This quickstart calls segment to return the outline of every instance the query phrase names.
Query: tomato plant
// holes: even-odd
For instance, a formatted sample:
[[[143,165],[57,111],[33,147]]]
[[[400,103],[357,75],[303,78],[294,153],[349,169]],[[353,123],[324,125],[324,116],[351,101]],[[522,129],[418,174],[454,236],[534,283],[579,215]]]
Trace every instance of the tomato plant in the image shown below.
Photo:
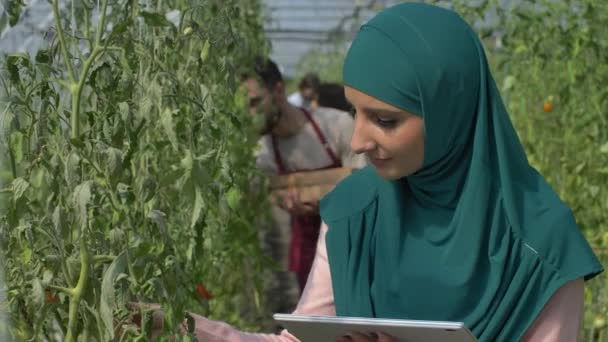
[[[266,211],[266,195],[251,185],[256,176],[253,148],[257,139],[245,107],[244,95],[238,91],[239,75],[252,64],[252,56],[267,53],[267,43],[263,36],[258,1],[243,0],[183,0],[163,1],[101,0],[97,2],[73,0],[62,13],[59,0],[51,0],[56,25],[48,45],[34,55],[16,54],[4,56],[0,87],[0,135],[2,147],[3,187],[0,196],[3,205],[0,226],[12,336],[18,340],[96,341],[146,339],[149,323],[141,330],[130,324],[128,302],[140,301],[160,303],[165,313],[165,336],[174,335],[188,310],[228,321],[240,327],[253,327],[264,313],[260,277],[265,259],[258,244],[258,229]],[[206,279],[205,299],[197,293],[198,279]],[[19,16],[17,0],[11,18]]]

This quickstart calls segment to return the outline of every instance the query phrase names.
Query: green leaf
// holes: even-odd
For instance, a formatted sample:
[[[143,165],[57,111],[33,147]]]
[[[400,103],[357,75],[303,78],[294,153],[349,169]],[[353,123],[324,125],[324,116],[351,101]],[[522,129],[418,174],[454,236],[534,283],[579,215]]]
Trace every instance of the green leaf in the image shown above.
[[[156,193],[158,186],[157,182],[152,178],[151,177],[147,177],[142,183],[140,193],[139,195],[142,201],[146,202],[153,198]]]
[[[128,103],[124,102],[120,102],[118,105],[119,107],[119,111],[121,115],[121,120],[122,118],[123,122],[128,122],[129,111],[129,107]]]
[[[27,189],[29,188],[30,184],[24,179],[20,177],[15,179],[14,179],[11,184],[11,188],[14,194],[14,201],[18,201],[24,194]]]
[[[108,90],[113,91],[117,83],[117,77],[114,72],[116,72],[110,63],[104,62],[93,70],[91,73],[90,80],[92,87],[96,88],[99,90]]]
[[[108,141],[112,140],[113,127],[112,126],[109,120],[104,120],[102,128],[102,131],[104,139]]]
[[[36,54],[35,59],[36,63],[45,64],[47,64],[51,62],[51,55],[49,50],[47,49],[40,49]]]
[[[516,82],[515,76],[509,75],[504,79],[502,87],[502,91],[506,92],[512,89]]]
[[[21,9],[24,5],[22,1],[18,0],[9,0],[7,5],[7,11],[9,15],[9,25],[11,26],[15,26],[19,20],[21,13]]]
[[[8,102],[0,115],[0,136],[5,137],[10,135],[10,131],[12,130],[15,118],[15,114],[10,110],[10,105]]]
[[[106,340],[110,340],[114,339],[114,317],[113,312],[116,307],[116,298],[114,286],[116,279],[120,274],[125,272],[127,262],[126,253],[122,252],[112,263],[106,270],[104,273],[101,286],[100,309],[100,316],[105,326]]]
[[[20,132],[16,131],[12,133],[11,134],[9,140],[9,144],[12,151],[14,155],[15,161],[16,163],[20,163],[23,159],[24,155],[24,135]]]
[[[120,150],[113,147],[108,147],[105,152],[107,154],[107,158],[106,169],[109,175],[112,176],[118,175],[122,171],[123,163],[123,152]]]
[[[31,248],[27,247],[24,247],[21,253],[21,259],[24,264],[29,264],[31,261],[33,252]]]
[[[202,210],[204,206],[204,202],[203,197],[201,191],[201,189],[197,186],[195,190],[195,199],[192,214],[191,223],[190,227],[193,228],[197,223],[201,215]]]
[[[44,306],[45,300],[45,296],[43,287],[41,282],[40,279],[36,278],[32,281],[32,292],[31,294],[32,298],[32,302],[36,308],[36,309],[40,309]]]
[[[67,183],[70,187],[79,181],[80,177],[80,163],[81,159],[76,153],[72,152],[68,155],[65,164],[65,179]]]
[[[168,108],[165,108],[161,115],[160,123],[165,133],[169,139],[174,150],[178,150],[178,144],[174,126],[173,117],[174,114],[178,113],[178,110],[172,110]]]
[[[600,188],[599,186],[593,185],[589,187],[589,191],[591,195],[592,198],[594,198],[599,194]]]
[[[6,59],[6,67],[9,73],[9,77],[11,81],[15,84],[21,83],[21,77],[20,72],[22,68],[30,68],[29,56],[25,54],[15,54],[9,55]]]
[[[114,38],[119,35],[120,35],[128,30],[127,29],[131,26],[133,22],[131,17],[129,16],[124,20],[120,21],[113,29],[111,35]]]
[[[79,138],[71,138],[70,141],[72,145],[80,149],[84,149],[86,146],[83,141]]]
[[[150,212],[148,216],[160,229],[161,231],[166,232],[166,214],[163,212],[159,210],[155,209]]]
[[[110,230],[108,238],[112,244],[119,244],[124,243],[125,234],[123,230],[119,228],[112,228],[114,229]]]
[[[2,32],[4,31],[6,27],[9,22],[9,18],[7,15],[1,14],[0,15],[0,32]]]
[[[600,147],[600,152],[606,154],[604,153],[608,153],[608,142],[607,142]]]
[[[210,48],[210,44],[209,39],[207,39],[204,44],[200,54],[201,61],[204,62],[207,60],[209,54]]]
[[[145,11],[141,11],[139,15],[143,18],[146,25],[156,27],[165,27],[172,26],[172,23],[168,20],[162,15],[158,13],[149,12]]]
[[[189,149],[185,151],[185,157],[181,159],[180,164],[183,168],[185,172],[184,173],[189,176],[190,176],[191,173],[193,169],[193,157],[192,153]]]
[[[231,122],[239,131],[243,132],[242,127],[243,129],[243,126],[241,122],[235,113],[230,112],[229,114],[228,112],[228,116]]]
[[[76,214],[78,223],[81,227],[85,227],[87,224],[88,213],[87,210],[87,206],[91,200],[91,181],[85,181],[85,182],[77,186],[74,191],[72,199],[74,205],[76,209]]]
[[[133,198],[134,197],[130,186],[124,183],[118,183],[116,187],[116,189],[120,198],[123,202],[124,203],[128,203],[132,202]]]
[[[47,270],[44,271],[43,276],[42,283],[45,285],[51,284],[50,283],[54,277],[53,272],[47,269]]]
[[[68,236],[68,226],[65,220],[65,214],[61,206],[56,206],[54,212],[53,210],[52,219],[53,225],[60,242],[61,244]]]
[[[46,169],[42,168],[35,168],[30,175],[30,182],[34,189],[35,187],[36,191],[44,190],[47,186],[48,182],[48,179]]]
[[[232,186],[226,194],[226,200],[228,205],[230,209],[235,210],[237,210],[242,197],[240,190]]]

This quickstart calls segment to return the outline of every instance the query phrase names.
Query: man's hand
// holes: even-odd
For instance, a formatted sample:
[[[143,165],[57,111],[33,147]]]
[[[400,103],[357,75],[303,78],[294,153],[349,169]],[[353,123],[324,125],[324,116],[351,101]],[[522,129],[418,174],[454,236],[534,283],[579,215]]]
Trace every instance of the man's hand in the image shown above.
[[[289,189],[282,198],[282,200],[278,203],[281,208],[287,211],[292,215],[297,216],[309,216],[318,215],[319,211],[319,201],[311,202],[301,202],[299,194],[296,189]]]

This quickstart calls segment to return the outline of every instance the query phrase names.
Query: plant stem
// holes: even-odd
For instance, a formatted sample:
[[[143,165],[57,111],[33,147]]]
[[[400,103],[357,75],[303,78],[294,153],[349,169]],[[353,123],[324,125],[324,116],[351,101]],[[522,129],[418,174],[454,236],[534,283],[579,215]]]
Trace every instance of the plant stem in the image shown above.
[[[72,274],[67,266],[65,255],[62,250],[62,260],[61,265],[65,280],[66,280],[66,282],[69,286],[73,286],[72,282],[73,276],[72,278]]]
[[[73,93],[72,102],[72,106],[71,127],[72,125],[71,137],[74,139],[79,137],[80,135],[80,121],[79,116],[80,96],[75,96]]]
[[[74,293],[74,289],[67,288],[59,286],[57,286],[49,284],[48,287],[49,288],[62,292],[63,292],[69,295],[73,295]]]
[[[93,47],[92,45],[92,41],[90,37],[90,14],[89,10],[87,6],[84,6],[84,23],[85,27],[84,32],[85,38],[89,51],[92,51]]]
[[[74,139],[80,137],[80,105],[85,82],[90,68],[98,56],[102,54],[105,50],[105,48],[101,46],[101,41],[105,28],[105,23],[108,0],[103,0],[100,19],[98,24],[94,46],[90,56],[87,58],[81,71],[77,86],[73,89],[72,98],[72,133],[71,137]]]
[[[90,323],[87,323],[85,328],[82,341],[85,342],[89,342],[90,338]]]
[[[101,43],[101,39],[105,30],[105,23],[106,13],[108,2],[108,0],[103,0],[102,6],[101,13],[100,21],[99,21],[96,33],[95,47],[100,47]]]
[[[116,258],[116,256],[108,255],[97,255],[93,257],[93,260],[96,262],[102,262],[100,263],[107,262],[111,262],[115,260]]]
[[[83,227],[80,239],[80,250],[81,266],[79,278],[77,285],[72,291],[72,296],[69,307],[69,317],[67,333],[65,341],[67,342],[71,342],[75,340],[74,333],[81,299],[83,295],[87,280],[89,271],[89,263],[90,255],[87,248],[85,230]]]
[[[52,6],[55,19],[56,29],[59,39],[60,45],[68,71],[69,78],[74,84],[76,81],[75,74],[72,65],[69,54],[67,48],[61,24],[60,15],[58,7],[58,0],[52,0]]]
[[[9,146],[8,150],[10,163],[11,167],[11,171],[12,173],[13,179],[16,179],[17,178],[17,174],[16,163],[14,154],[13,150],[11,146]]]

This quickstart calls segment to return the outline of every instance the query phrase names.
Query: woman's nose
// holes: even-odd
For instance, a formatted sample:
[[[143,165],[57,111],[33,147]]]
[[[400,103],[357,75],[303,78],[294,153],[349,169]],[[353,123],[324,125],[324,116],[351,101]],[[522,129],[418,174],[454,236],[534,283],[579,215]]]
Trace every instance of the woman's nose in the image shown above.
[[[350,144],[352,151],[357,154],[365,153],[371,151],[377,146],[368,131],[368,128],[365,122],[365,119],[360,116],[355,116],[354,123],[353,132]]]

